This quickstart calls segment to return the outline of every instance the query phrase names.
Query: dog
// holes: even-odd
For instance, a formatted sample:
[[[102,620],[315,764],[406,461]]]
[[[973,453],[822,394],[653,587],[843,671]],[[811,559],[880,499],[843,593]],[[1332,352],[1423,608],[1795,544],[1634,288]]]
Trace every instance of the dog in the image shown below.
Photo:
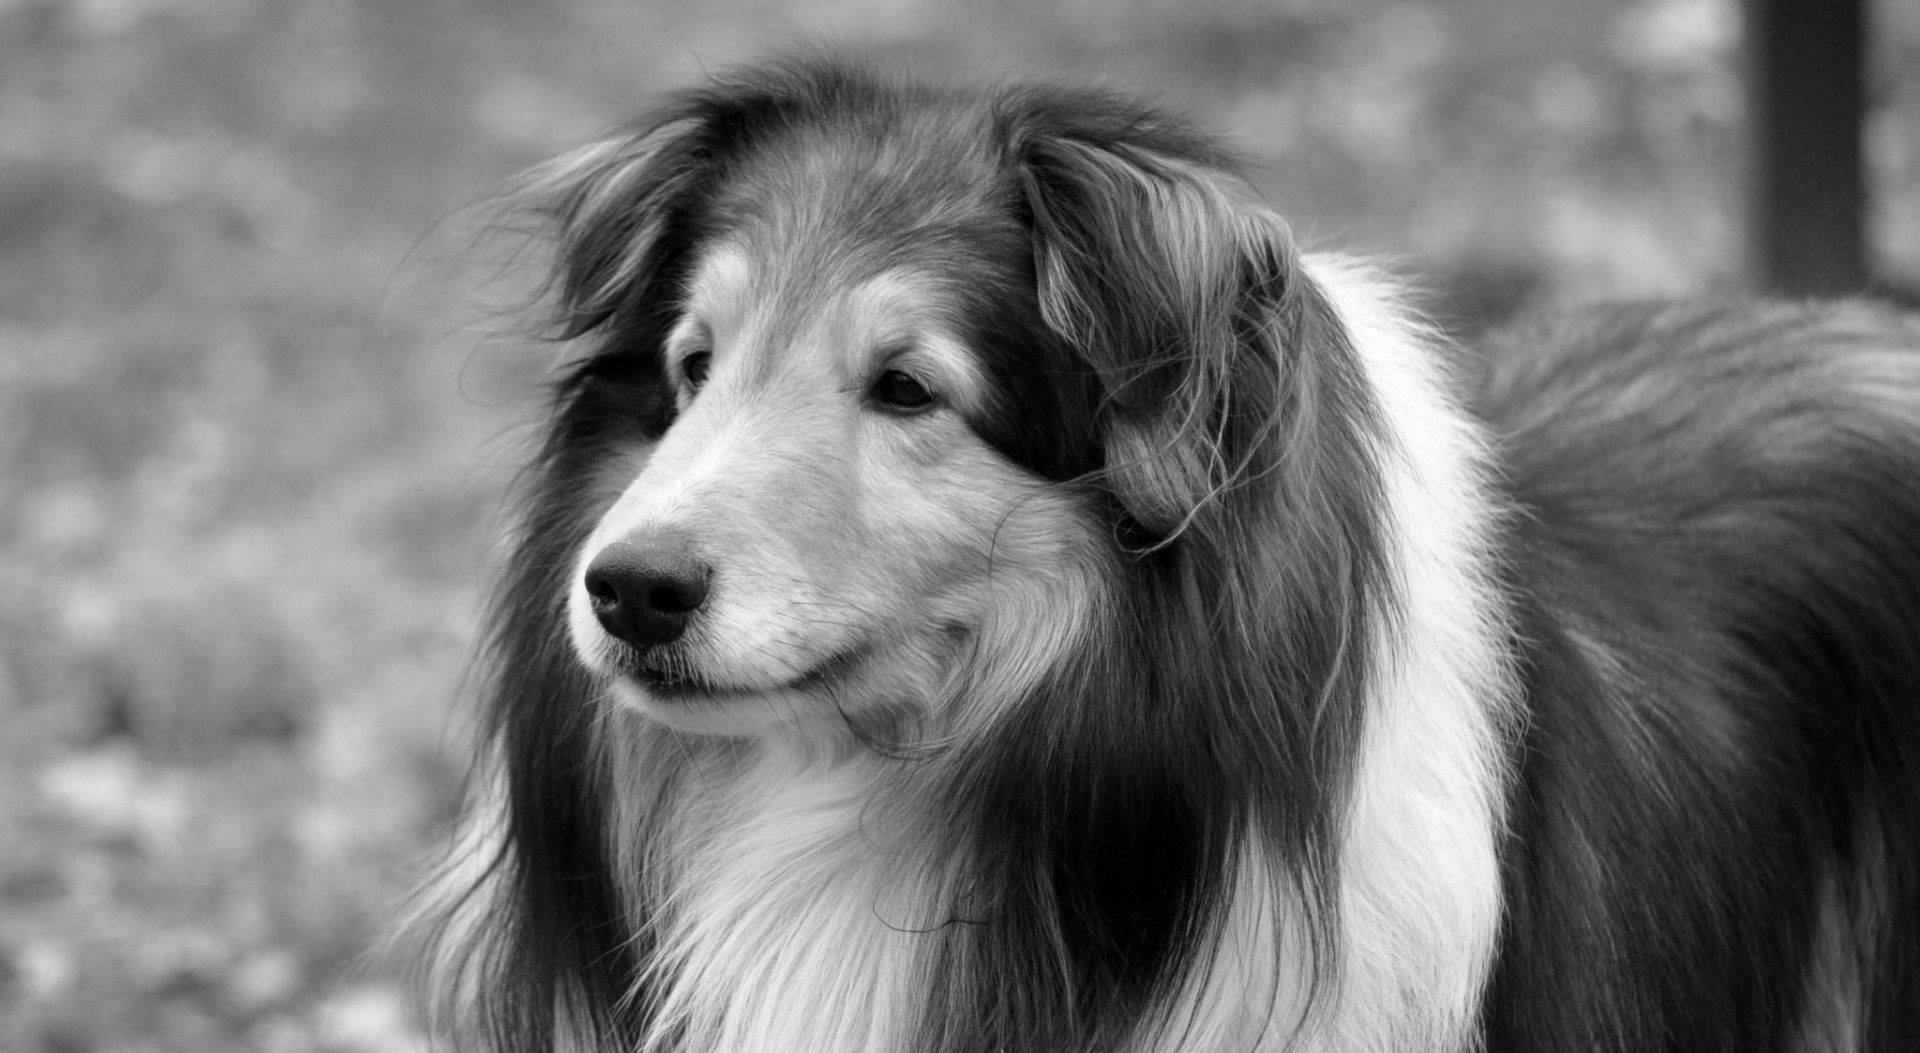
[[[1704,1050],[1920,1049],[1920,324],[1871,304],[1626,304],[1519,327],[1465,356],[1422,320],[1390,277],[1358,260],[1305,252],[1213,138],[1115,93],[1018,84],[975,89],[923,84],[816,56],[730,73],[529,176],[516,198],[551,232],[553,324],[567,354],[493,619],[486,741],[461,839],[439,879],[433,988],[460,1048],[641,1051]]]

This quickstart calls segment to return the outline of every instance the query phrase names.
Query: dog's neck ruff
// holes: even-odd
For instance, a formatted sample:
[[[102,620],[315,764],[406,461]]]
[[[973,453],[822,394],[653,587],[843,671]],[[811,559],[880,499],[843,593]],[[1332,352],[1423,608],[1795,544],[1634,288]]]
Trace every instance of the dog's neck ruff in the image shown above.
[[[1508,781],[1504,758],[1520,702],[1504,599],[1491,590],[1496,574],[1494,498],[1486,437],[1446,389],[1440,338],[1412,319],[1387,280],[1355,260],[1308,256],[1306,270],[1326,291],[1359,354],[1391,439],[1383,477],[1392,591],[1401,599],[1394,616],[1374,611],[1372,627],[1379,663],[1365,719],[1340,871],[1342,971],[1331,1011],[1305,1047],[1350,1050],[1452,1049],[1470,1045],[1502,911],[1498,847]]]
[[[1249,840],[1214,954],[1176,980],[1161,1021],[1133,1044],[1145,1050],[1420,1050],[1469,1048],[1501,914],[1496,846],[1508,773],[1500,760],[1516,694],[1500,597],[1491,594],[1494,525],[1483,438],[1445,389],[1438,338],[1406,314],[1388,282],[1352,260],[1307,256],[1304,273],[1323,288],[1349,333],[1383,418],[1382,472],[1389,600],[1367,614],[1374,663],[1337,866],[1335,961],[1310,961],[1301,905],[1282,898],[1263,845]],[[632,994],[651,1006],[646,1048],[704,1053],[756,1049],[885,1050],[911,1048],[925,1009],[931,930],[968,920],[940,916],[940,883],[954,868],[916,816],[915,764],[825,744],[699,742],[678,738],[628,713],[606,723],[610,749],[625,751],[612,828],[633,841],[613,846],[623,894],[651,954]]]
[[[652,862],[623,859],[625,876],[653,873],[661,887],[624,889],[637,911],[643,902],[653,918],[654,956],[637,982],[655,1009],[647,1048],[704,1051],[764,1049],[904,1049],[915,1011],[917,930],[927,925],[908,890],[906,870],[862,823],[885,776],[884,763],[867,757],[839,760],[768,746],[729,756],[697,756],[681,774],[687,785],[666,789],[668,815],[655,819],[651,841],[628,850],[658,853]]]

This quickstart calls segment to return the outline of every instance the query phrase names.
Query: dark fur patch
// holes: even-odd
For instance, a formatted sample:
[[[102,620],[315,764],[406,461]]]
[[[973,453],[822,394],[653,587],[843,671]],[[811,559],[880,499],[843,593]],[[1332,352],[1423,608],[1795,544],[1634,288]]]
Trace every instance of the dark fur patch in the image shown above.
[[[1884,866],[1881,944],[1860,947],[1869,1005],[1868,1049],[1906,1049],[1920,1015],[1920,987],[1910,983],[1920,945],[1920,693],[1920,355],[1912,328],[1871,310],[1731,306],[1619,308],[1517,335],[1483,402],[1506,439],[1513,490],[1523,512],[1513,539],[1513,579],[1522,594],[1532,707],[1508,857],[1508,923],[1487,1013],[1492,1048],[1779,1049],[1800,1016],[1824,873]],[[1859,839],[1894,846],[1882,860],[1860,858]]]

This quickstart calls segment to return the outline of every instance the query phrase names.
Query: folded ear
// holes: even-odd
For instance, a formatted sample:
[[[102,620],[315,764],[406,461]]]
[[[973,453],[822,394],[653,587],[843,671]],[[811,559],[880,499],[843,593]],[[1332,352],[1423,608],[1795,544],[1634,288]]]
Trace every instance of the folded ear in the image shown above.
[[[624,306],[647,294],[683,242],[711,181],[712,130],[696,113],[676,112],[575,150],[529,172],[515,192],[516,204],[554,237],[555,253],[551,282],[556,301],[558,336],[567,340],[598,328]]]
[[[1032,225],[1039,300],[1046,322],[1099,378],[1105,393],[1103,424],[1108,482],[1130,516],[1163,544],[1191,528],[1199,517],[1247,495],[1244,483],[1280,472],[1295,476],[1333,469],[1324,459],[1356,453],[1317,445],[1355,438],[1314,434],[1329,414],[1359,414],[1367,402],[1352,349],[1324,295],[1306,276],[1286,224],[1258,201],[1216,150],[1128,112],[1102,122],[1102,109],[1082,102],[1032,114],[1016,143]]]
[[[658,111],[621,132],[568,154],[531,172],[518,199],[558,236],[555,282],[560,301],[562,337],[573,337],[596,328],[634,299],[649,294],[693,240],[731,160],[807,115],[874,90],[861,73],[823,58],[803,58],[716,78],[704,87],[680,94]]]

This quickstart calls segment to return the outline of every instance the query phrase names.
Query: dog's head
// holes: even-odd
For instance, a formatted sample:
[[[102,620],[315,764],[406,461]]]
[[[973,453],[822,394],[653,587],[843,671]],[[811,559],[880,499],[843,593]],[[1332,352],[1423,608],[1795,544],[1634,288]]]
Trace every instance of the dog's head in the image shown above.
[[[515,904],[470,951],[502,980],[486,1009],[502,1049],[554,1033],[558,1014],[584,1014],[581,1046],[636,1045],[652,1007],[633,992],[653,964],[651,901],[665,892],[681,777],[709,758],[834,760],[883,781],[884,816],[928,911],[923,1031],[933,1049],[1118,1046],[1203,963],[1240,881],[1267,881],[1302,910],[1289,935],[1331,947],[1332,874],[1376,639],[1393,617],[1383,493],[1393,457],[1369,373],[1279,219],[1257,202],[1221,151],[1136,103],[1103,93],[1022,87],[963,92],[899,84],[817,60],[762,68],[679,98],[652,119],[560,160],[534,176],[526,197],[553,233],[559,333],[581,351],[563,378],[495,621],[493,719],[507,814],[501,861]],[[659,735],[660,727],[807,745],[795,754]],[[859,740],[928,747],[897,766],[843,748]],[[1249,877],[1240,864],[1253,844],[1273,865]]]
[[[1016,682],[1074,646],[1117,563],[1269,516],[1235,516],[1230,506],[1279,491],[1308,496],[1343,451],[1284,441],[1289,413],[1339,413],[1341,359],[1288,352],[1338,335],[1278,219],[1256,204],[1216,150],[1138,108],[1090,93],[1014,90],[987,97],[891,86],[825,63],[801,63],[688,95],[650,122],[563,159],[539,174],[533,194],[558,229],[558,297],[565,334],[591,348],[565,383],[556,435],[571,450],[591,532],[570,556],[565,619],[579,660],[652,718],[686,730],[736,732],[886,713],[939,719],[939,704],[987,655]],[[1239,483],[1278,474],[1303,485],[1250,488]]]

